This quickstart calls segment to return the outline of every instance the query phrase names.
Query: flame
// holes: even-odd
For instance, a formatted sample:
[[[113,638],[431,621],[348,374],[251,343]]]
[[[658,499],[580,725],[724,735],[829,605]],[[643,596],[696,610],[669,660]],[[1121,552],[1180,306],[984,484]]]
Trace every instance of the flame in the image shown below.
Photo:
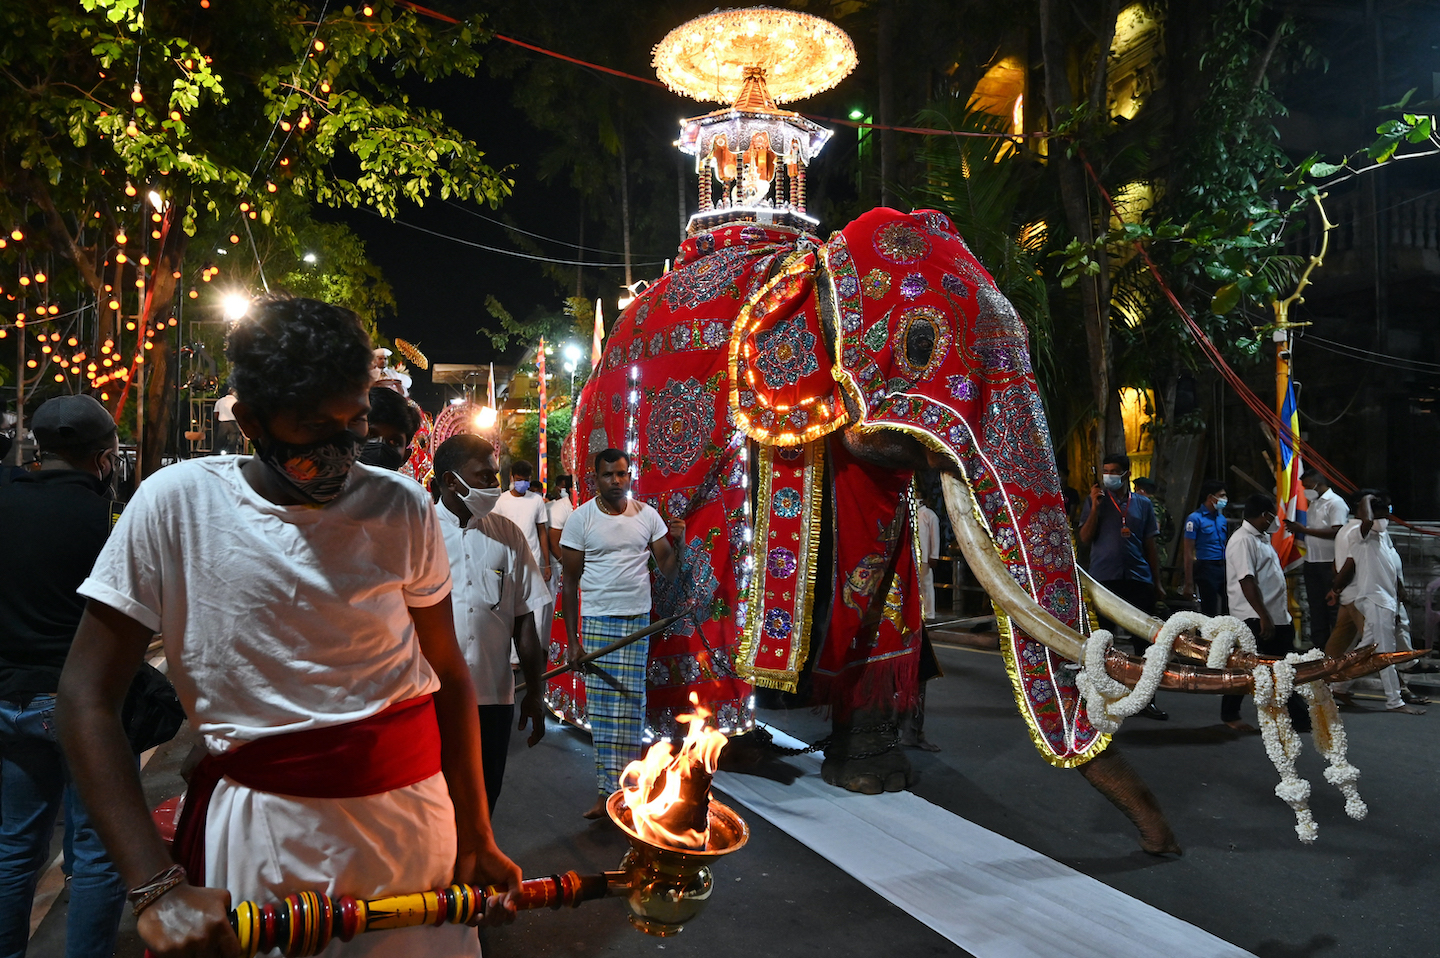
[[[704,723],[713,713],[699,705],[698,695],[692,692],[689,697],[694,713],[676,716],[677,723],[688,725],[688,731],[677,752],[672,742],[656,742],[642,759],[627,766],[621,779],[625,805],[630,809],[635,831],[641,838],[658,845],[699,850],[707,847],[709,834],[708,813],[710,780],[727,740],[725,735]],[[694,828],[694,819],[704,817],[704,828]]]

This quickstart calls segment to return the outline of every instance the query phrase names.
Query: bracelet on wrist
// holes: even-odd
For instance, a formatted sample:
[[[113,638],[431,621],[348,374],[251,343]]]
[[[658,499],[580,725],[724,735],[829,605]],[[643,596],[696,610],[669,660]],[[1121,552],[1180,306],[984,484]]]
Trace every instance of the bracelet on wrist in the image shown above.
[[[133,915],[137,917],[147,908],[164,895],[187,880],[187,873],[184,867],[175,863],[156,875],[146,882],[130,890],[127,895],[127,900],[131,904]]]

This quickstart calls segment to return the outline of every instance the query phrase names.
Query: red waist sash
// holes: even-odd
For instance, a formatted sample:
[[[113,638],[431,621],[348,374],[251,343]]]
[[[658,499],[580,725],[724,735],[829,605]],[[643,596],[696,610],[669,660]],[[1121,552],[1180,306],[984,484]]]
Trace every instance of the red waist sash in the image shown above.
[[[375,795],[416,784],[441,771],[441,740],[432,696],[426,695],[394,704],[375,715],[357,722],[266,737],[219,755],[207,755],[195,769],[188,787],[172,847],[172,857],[186,868],[191,884],[205,884],[205,829],[209,803],[222,776],[259,791],[305,798],[348,798]]]

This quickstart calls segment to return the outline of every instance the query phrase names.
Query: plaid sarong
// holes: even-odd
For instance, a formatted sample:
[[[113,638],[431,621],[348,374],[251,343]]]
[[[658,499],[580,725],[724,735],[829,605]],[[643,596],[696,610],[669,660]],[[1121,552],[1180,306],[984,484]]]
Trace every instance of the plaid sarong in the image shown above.
[[[642,757],[646,699],[646,669],[649,645],[648,639],[642,639],[598,659],[594,662],[632,694],[624,695],[599,676],[589,673],[585,674],[586,706],[596,757],[596,771],[599,790],[607,795],[618,790],[621,773],[628,764]],[[582,645],[587,654],[648,626],[650,618],[649,613],[633,616],[581,616]]]

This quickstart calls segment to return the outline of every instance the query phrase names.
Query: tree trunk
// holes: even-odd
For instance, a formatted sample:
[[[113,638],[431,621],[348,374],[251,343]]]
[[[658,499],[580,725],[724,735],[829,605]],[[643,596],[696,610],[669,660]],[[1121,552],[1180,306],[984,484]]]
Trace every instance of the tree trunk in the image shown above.
[[[894,19],[893,0],[881,0],[878,11],[877,50],[876,62],[878,77],[878,121],[880,125],[880,170],[881,206],[894,207],[898,202],[894,187],[896,172],[896,134],[887,127],[894,126],[894,90],[892,49],[894,41]]]
[[[1109,339],[1109,291],[1108,260],[1101,251],[1098,257],[1100,269],[1096,276],[1082,275],[1077,283],[1082,302],[1092,394],[1096,417],[1094,434],[1097,474],[1112,437],[1109,421],[1112,405],[1111,353]],[[1067,70],[1068,56],[1059,0],[1040,0],[1039,11],[1046,100],[1052,129],[1056,129],[1073,114],[1074,95]],[[1095,238],[1095,224],[1090,215],[1085,173],[1080,159],[1066,155],[1064,145],[1055,141],[1050,147],[1049,162],[1056,171],[1067,229],[1081,243],[1089,245]],[[1100,54],[1102,62],[1108,52],[1108,42]],[[1113,17],[1110,30],[1113,37]]]
[[[145,351],[144,376],[145,399],[141,457],[141,476],[150,476],[160,468],[166,447],[169,442],[173,416],[173,395],[176,384],[176,360],[168,327],[162,325],[174,314],[175,294],[178,283],[173,274],[180,271],[188,238],[182,230],[172,229],[167,236],[167,243],[150,278],[151,288],[148,313],[142,317],[144,328],[155,330],[154,348]]]

